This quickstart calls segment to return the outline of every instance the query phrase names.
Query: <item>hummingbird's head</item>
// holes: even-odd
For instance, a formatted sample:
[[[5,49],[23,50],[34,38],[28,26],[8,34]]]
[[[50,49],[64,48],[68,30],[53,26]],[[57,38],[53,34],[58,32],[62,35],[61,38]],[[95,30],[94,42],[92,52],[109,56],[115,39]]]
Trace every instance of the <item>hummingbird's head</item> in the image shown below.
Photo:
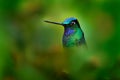
[[[79,23],[77,19],[73,17],[71,17],[66,19],[61,23],[49,21],[45,21],[45,22],[55,24],[64,26],[64,28],[80,28],[80,27]]]

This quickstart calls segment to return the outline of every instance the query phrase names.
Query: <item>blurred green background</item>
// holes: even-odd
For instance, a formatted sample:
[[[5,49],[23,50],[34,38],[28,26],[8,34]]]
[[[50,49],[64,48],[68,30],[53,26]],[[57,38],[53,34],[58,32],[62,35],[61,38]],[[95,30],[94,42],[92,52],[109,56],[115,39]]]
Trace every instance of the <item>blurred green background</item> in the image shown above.
[[[120,0],[0,0],[0,80],[120,80],[120,24]],[[72,52],[64,52],[62,45],[62,36],[64,30],[62,26],[49,24],[45,23],[44,20],[48,20],[60,22],[69,17],[76,17],[79,21],[82,28],[85,34],[85,36],[89,50],[89,52],[86,51],[84,54],[80,54],[79,50],[75,50]],[[68,73],[67,77],[70,79],[64,78],[66,77],[64,73]]]

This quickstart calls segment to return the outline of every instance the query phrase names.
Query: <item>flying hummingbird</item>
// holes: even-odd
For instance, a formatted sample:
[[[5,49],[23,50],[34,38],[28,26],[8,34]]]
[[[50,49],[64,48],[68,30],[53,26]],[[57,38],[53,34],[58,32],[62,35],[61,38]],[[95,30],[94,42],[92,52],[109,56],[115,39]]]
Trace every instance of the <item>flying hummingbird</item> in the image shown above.
[[[77,19],[73,17],[71,17],[66,19],[61,23],[49,21],[46,21],[44,22],[51,23],[64,26],[64,32],[62,42],[64,47],[72,47],[84,45],[86,46],[86,42],[85,39],[84,34]]]

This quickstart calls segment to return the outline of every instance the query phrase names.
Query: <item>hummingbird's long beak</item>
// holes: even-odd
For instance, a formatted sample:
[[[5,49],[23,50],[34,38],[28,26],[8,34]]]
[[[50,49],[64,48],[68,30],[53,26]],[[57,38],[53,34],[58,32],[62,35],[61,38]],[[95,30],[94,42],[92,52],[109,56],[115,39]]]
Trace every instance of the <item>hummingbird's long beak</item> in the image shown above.
[[[60,25],[64,25],[61,23],[49,21],[46,21],[44,22],[55,24]]]

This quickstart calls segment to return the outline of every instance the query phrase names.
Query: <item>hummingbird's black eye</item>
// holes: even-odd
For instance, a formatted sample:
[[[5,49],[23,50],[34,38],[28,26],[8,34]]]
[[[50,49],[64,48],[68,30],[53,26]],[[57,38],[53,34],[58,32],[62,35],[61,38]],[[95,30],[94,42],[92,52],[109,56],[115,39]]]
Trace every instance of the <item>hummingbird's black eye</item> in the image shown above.
[[[72,27],[75,23],[76,22],[71,22],[70,26],[71,25]]]

